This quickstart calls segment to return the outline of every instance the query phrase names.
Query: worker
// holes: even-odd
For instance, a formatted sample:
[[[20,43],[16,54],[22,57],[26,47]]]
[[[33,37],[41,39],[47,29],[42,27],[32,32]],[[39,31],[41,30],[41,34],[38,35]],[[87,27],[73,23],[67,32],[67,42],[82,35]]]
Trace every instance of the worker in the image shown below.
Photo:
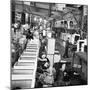
[[[39,66],[43,69],[47,69],[49,67],[50,63],[49,59],[46,57],[46,53],[44,51],[39,59],[38,57],[39,61],[38,62],[38,66]]]
[[[65,52],[63,56],[64,58],[68,58],[69,56],[68,55],[69,43],[69,37],[66,41],[65,50]]]
[[[32,38],[33,40],[33,35],[30,30],[29,28],[27,31],[26,38],[31,40]]]
[[[46,56],[46,53],[44,51],[39,59],[38,57],[38,60],[37,70],[36,79],[36,83],[35,87],[39,88],[43,87],[44,80],[46,76],[47,69],[48,69],[50,65],[50,61],[49,60]]]

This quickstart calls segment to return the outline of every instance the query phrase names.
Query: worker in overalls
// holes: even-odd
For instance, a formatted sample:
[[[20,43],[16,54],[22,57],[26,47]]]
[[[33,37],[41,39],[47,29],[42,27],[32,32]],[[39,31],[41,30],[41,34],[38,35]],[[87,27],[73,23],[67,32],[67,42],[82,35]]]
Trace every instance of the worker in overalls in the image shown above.
[[[38,73],[37,76],[38,74],[37,79],[37,85],[36,83],[37,87],[40,87],[41,84],[41,87],[51,87],[53,85],[54,81],[54,77],[56,72],[54,68],[50,68],[50,62],[48,58],[46,56],[45,52],[44,52],[41,57],[42,58],[39,58],[37,72]]]

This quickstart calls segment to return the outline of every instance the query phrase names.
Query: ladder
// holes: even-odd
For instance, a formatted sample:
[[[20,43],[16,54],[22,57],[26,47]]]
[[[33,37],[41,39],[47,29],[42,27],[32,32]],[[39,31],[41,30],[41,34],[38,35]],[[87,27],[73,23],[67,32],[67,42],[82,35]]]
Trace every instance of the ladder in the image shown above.
[[[22,89],[28,89],[36,87],[35,86],[35,80],[36,74],[37,64],[37,60],[39,49],[39,40],[37,39],[35,39],[31,41],[28,41],[26,49],[24,51],[18,60],[18,63],[17,61],[12,69],[12,76],[11,80],[12,78],[11,86],[14,87],[20,87]]]

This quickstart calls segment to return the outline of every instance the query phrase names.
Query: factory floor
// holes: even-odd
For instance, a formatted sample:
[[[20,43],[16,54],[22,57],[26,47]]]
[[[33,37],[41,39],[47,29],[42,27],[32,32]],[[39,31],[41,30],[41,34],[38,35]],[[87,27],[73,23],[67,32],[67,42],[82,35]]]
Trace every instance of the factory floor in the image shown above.
[[[69,71],[68,75],[63,80],[57,79],[58,81],[55,82],[54,86],[58,87],[58,86],[75,86],[75,85],[87,85],[87,81],[81,79],[81,76],[79,74],[78,75],[74,75],[72,70]],[[64,46],[62,46],[62,43],[63,41],[60,38],[56,38],[56,43],[55,43],[55,50],[59,51],[60,54],[61,56],[61,60],[65,60],[65,61],[70,62],[72,63],[73,57],[71,52],[69,52],[69,58],[63,58],[64,50],[65,49]],[[67,68],[71,68],[67,66]],[[71,67],[72,68],[72,67]],[[62,75],[63,75],[63,74]]]

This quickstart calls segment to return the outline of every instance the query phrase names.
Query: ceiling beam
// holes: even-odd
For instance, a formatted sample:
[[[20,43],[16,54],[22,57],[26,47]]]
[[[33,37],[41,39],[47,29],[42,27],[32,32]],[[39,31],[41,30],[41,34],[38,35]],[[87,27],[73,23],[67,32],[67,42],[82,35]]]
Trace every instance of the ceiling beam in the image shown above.
[[[28,7],[30,8],[30,7],[33,7],[33,8],[43,9],[43,10],[50,10],[45,8],[37,7],[37,6],[35,7],[35,6],[28,6],[28,5],[26,5]],[[54,10],[51,8],[51,11],[54,11],[54,12],[60,12],[60,13],[63,13],[63,11],[57,10],[58,11]],[[22,4],[16,4],[16,5],[22,5]],[[25,5],[25,4],[24,5]]]

